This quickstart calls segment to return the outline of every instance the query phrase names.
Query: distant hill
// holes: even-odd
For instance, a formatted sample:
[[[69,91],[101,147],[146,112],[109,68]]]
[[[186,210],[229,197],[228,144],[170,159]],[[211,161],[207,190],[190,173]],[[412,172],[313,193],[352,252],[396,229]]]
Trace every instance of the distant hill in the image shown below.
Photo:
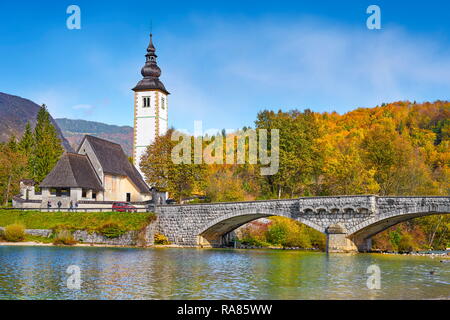
[[[33,129],[36,124],[36,117],[40,107],[39,105],[27,99],[12,95],[0,92],[0,142],[4,142],[8,141],[11,135],[15,135],[18,139],[22,136],[27,122],[30,122]],[[66,151],[73,151],[71,146],[67,140],[64,137],[60,128],[53,118],[51,120],[57,131],[63,146]]]
[[[121,126],[105,124],[100,122],[81,120],[75,120],[63,118],[55,119],[55,120],[61,129],[64,135],[75,150],[81,141],[84,135],[88,134],[114,142],[119,143],[122,147],[127,155],[132,156],[133,134],[133,128],[129,126]]]

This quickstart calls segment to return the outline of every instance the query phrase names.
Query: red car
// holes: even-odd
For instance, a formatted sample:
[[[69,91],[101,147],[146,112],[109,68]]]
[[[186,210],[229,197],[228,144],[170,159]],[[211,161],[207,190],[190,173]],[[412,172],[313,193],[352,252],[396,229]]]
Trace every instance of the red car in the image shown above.
[[[129,203],[127,202],[114,202],[112,206],[112,210],[116,212],[137,212],[137,208]]]

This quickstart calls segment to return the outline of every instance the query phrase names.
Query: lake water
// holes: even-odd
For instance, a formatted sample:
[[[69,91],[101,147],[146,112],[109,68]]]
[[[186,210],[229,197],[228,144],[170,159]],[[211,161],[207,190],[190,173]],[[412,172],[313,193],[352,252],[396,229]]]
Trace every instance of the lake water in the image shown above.
[[[2,246],[0,250],[0,299],[450,299],[450,260],[440,263],[441,258],[371,254],[359,254],[353,255],[281,250],[186,249],[164,248],[145,249],[125,248],[63,247],[32,247]],[[366,272],[368,267],[374,264],[381,269],[381,290],[368,290],[366,283],[369,276]],[[82,283],[80,290],[68,289],[66,283],[69,276],[66,272],[69,265],[80,266]]]

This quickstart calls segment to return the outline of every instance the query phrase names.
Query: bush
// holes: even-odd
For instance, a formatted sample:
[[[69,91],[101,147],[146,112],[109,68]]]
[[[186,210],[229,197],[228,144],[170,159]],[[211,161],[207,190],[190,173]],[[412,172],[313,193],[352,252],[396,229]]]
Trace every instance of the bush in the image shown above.
[[[257,238],[247,237],[249,238],[243,238],[237,241],[244,245],[248,246],[261,247],[269,247],[270,245],[270,244],[264,241]]]
[[[398,246],[398,250],[401,252],[411,252],[416,250],[417,249],[417,245],[415,244],[414,240],[410,234],[403,234],[399,242]]]
[[[285,218],[279,217],[274,217],[271,219],[273,222],[269,227],[266,234],[267,241],[275,245],[280,245],[284,247],[293,247],[308,248],[312,247],[312,245],[308,234],[304,226],[299,223],[299,222]]]
[[[73,245],[77,243],[72,234],[69,230],[62,230],[57,233],[53,241],[53,244],[58,245]]]
[[[126,229],[122,226],[115,222],[108,222],[104,224],[97,231],[108,238],[116,238],[126,233]]]
[[[401,234],[398,229],[393,231],[389,232],[389,237],[390,243],[393,249],[393,251],[397,251],[399,250],[399,246],[401,238]]]
[[[282,245],[286,243],[286,239],[288,234],[288,230],[285,224],[281,223],[275,222],[268,228],[266,236],[268,242],[275,245]]]
[[[17,224],[13,224],[6,226],[3,235],[6,241],[15,242],[19,242],[24,240],[25,236],[25,226],[21,224],[15,223]]]
[[[170,244],[169,240],[168,239],[165,235],[158,233],[156,233],[154,237],[154,243],[160,245],[165,245]]]

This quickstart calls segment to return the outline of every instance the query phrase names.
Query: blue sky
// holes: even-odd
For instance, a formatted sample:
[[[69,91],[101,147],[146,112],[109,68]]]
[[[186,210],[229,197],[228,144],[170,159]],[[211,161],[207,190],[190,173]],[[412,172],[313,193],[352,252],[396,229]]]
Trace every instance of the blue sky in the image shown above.
[[[263,109],[284,110],[309,108],[315,111],[337,111],[341,113],[360,107],[371,107],[384,102],[400,100],[433,101],[439,99],[450,99],[450,1],[409,1],[222,1],[42,1],[0,1],[0,91],[28,98],[40,104],[46,103],[53,116],[99,121],[112,124],[131,125],[133,118],[131,89],[139,80],[152,19],[154,40],[162,73],[161,79],[171,94],[169,98],[169,122],[175,128],[192,130],[194,120],[203,120],[203,128],[233,129],[254,124],[257,112]],[[81,9],[81,30],[67,30],[66,25],[66,7],[76,3]],[[366,8],[372,4],[380,5],[382,30],[369,30],[366,26]]]

